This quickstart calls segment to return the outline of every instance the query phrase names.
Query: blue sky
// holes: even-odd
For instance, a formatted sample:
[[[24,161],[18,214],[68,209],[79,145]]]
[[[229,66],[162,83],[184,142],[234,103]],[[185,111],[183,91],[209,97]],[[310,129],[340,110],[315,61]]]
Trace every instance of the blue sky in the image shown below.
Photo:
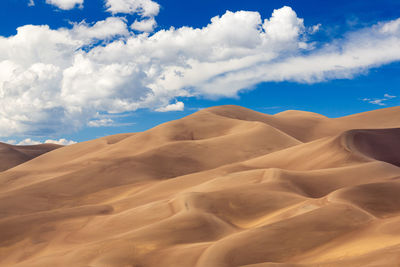
[[[183,117],[205,107],[228,104],[241,105],[264,113],[273,114],[289,109],[312,111],[331,117],[336,117],[385,107],[398,106],[400,102],[400,2],[396,0],[368,1],[322,1],[306,0],[286,1],[270,0],[228,1],[132,0],[3,0],[0,17],[0,140],[11,143],[28,144],[50,141],[66,144],[118,133],[143,131],[164,122]]]

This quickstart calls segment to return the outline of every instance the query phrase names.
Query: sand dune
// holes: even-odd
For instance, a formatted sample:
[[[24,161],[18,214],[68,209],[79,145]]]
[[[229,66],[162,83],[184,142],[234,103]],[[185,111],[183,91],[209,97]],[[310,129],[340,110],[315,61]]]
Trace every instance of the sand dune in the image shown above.
[[[166,123],[144,132],[111,136],[54,150],[32,159],[16,153],[8,160],[20,165],[0,172],[0,266],[186,266],[209,267],[238,266],[256,267],[267,266],[400,266],[400,138],[400,106],[333,119],[314,113],[299,111],[287,111],[272,116],[235,106],[221,106],[203,110],[182,119]],[[5,147],[5,153],[11,153],[15,147]]]
[[[25,146],[16,146],[3,143],[0,142],[0,171],[4,171],[11,168],[23,163],[50,151],[59,148],[63,146],[52,144],[45,144]]]

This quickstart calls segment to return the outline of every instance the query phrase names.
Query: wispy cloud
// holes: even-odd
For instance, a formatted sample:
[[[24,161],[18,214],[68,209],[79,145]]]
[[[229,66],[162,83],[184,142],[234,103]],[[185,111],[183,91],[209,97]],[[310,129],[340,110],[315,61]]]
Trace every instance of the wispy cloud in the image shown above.
[[[87,126],[92,127],[117,127],[130,126],[136,124],[131,122],[127,123],[115,122],[113,119],[109,118],[101,118],[103,119],[98,119],[92,120],[88,122]]]
[[[397,96],[386,94],[384,94],[384,97],[388,99],[396,98]]]
[[[116,123],[111,119],[99,119],[97,120],[93,120],[88,122],[88,126],[91,127],[110,127],[114,125]]]
[[[279,109],[283,107],[277,106],[271,106],[269,107],[260,107],[257,109],[266,110]]]
[[[386,94],[385,93],[383,98],[363,98],[362,101],[368,102],[368,103],[382,106],[386,106],[387,105],[386,102],[387,101],[397,97],[397,96]]]

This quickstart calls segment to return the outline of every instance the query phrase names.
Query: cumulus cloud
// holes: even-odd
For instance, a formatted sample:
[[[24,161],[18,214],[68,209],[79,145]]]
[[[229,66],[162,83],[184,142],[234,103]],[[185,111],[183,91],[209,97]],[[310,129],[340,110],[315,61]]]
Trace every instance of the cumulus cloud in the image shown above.
[[[212,18],[209,24],[201,28],[186,27],[163,29],[152,34],[146,33],[134,34],[123,18],[114,17],[92,24],[83,22],[73,24],[70,28],[51,29],[47,26],[26,25],[17,29],[17,34],[10,37],[0,37],[0,137],[18,134],[42,135],[47,134],[52,136],[88,125],[92,126],[110,123],[96,116],[99,112],[108,115],[134,111],[140,108],[162,110],[169,106],[172,100],[181,97],[234,97],[242,90],[251,88],[261,82],[292,81],[306,83],[312,83],[339,78],[351,78],[373,67],[400,60],[400,19],[376,24],[371,27],[348,33],[341,39],[315,47],[306,40],[314,26],[306,27],[303,20],[288,6],[274,11],[270,18],[265,19],[257,12],[240,11],[230,12]],[[108,0],[106,4],[110,12],[117,13],[127,10],[141,14],[145,20],[158,14],[159,8],[147,8],[148,1]],[[179,102],[169,108],[183,108]]]
[[[91,25],[85,22],[77,23],[73,24],[73,29],[69,32],[74,40],[79,40],[85,43],[90,43],[94,40],[109,40],[118,36],[129,36],[129,31],[125,22],[125,19],[117,17],[110,17],[102,21],[99,21]]]
[[[108,12],[110,12],[113,14],[121,13],[128,14],[132,14],[136,13],[143,17],[153,17],[158,15],[160,8],[159,4],[151,0],[105,0],[105,4]]]
[[[115,14],[121,13],[128,14],[137,14],[142,18],[139,20],[135,20],[133,24],[131,25],[131,29],[142,32],[147,32],[149,33],[153,31],[157,25],[156,21],[153,17],[157,16],[160,10],[160,6],[158,3],[151,0],[105,0],[105,4],[108,12]]]
[[[77,6],[81,8],[83,7],[83,4],[84,0],[46,0],[46,3],[57,7],[60,9],[65,10],[69,10],[74,8]],[[31,1],[33,4],[33,0]]]
[[[153,32],[154,28],[158,25],[157,24],[154,18],[147,18],[149,19],[139,20],[135,20],[135,21],[131,26],[132,29],[135,30],[143,32]]]
[[[301,32],[304,31],[303,19],[297,17],[296,13],[288,6],[284,6],[283,8],[274,10],[270,19],[265,19],[263,26],[264,29],[269,38],[273,40],[292,42],[296,40]]]
[[[167,105],[167,106],[156,109],[155,111],[160,112],[178,111],[183,111],[184,109],[184,103],[182,102],[175,102],[177,103]]]
[[[76,142],[71,140],[67,140],[63,138],[62,138],[58,140],[52,140],[50,139],[45,141],[44,143],[47,144],[56,144],[65,146],[70,145],[78,143]]]
[[[20,146],[29,145],[36,145],[41,144],[41,142],[30,139],[32,138],[28,138],[23,140],[16,144]]]

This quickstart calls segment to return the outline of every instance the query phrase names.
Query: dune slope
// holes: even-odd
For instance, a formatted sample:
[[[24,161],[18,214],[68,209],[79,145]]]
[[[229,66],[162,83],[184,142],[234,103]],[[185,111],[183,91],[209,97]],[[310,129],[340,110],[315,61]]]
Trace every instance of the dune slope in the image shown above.
[[[332,119],[313,113],[298,111],[288,111],[274,115],[267,115],[237,106],[223,106],[206,109],[179,120],[166,123],[144,132],[111,136],[54,150],[10,169],[0,172],[0,266],[195,266],[200,267],[251,266],[398,266],[400,262],[400,156],[400,107],[385,109]]]
[[[0,142],[0,172],[11,168],[30,160],[43,154],[58,148],[63,146],[52,144],[45,144],[25,146],[16,146],[3,143]]]

